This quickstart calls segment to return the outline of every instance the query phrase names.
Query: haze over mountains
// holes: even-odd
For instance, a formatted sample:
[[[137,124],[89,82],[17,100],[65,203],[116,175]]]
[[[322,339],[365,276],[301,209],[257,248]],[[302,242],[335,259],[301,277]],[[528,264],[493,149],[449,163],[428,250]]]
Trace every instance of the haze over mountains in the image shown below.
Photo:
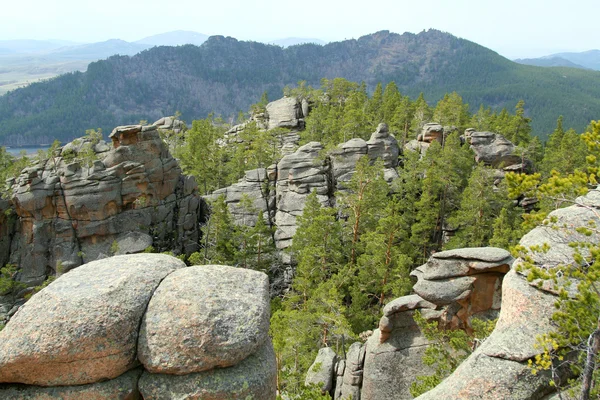
[[[105,41],[93,43],[78,43],[61,40],[0,40],[0,95],[15,89],[43,79],[47,79],[64,73],[76,71],[85,71],[89,63],[116,55],[134,55],[144,50],[157,46],[178,46],[188,44],[199,46],[207,40],[209,36],[198,32],[178,30],[150,36],[131,42],[119,39],[110,39]],[[311,38],[286,38],[275,40],[269,43],[284,47],[305,43],[325,44],[323,40]]]
[[[570,68],[542,68],[517,64],[477,44],[434,29],[416,34],[406,33],[401,35],[384,31],[350,40],[325,45],[305,44],[286,48],[254,42],[243,42],[229,37],[213,36],[200,46],[156,47],[132,56],[113,56],[106,60],[91,63],[85,73],[71,73],[49,81],[34,84],[0,97],[0,143],[12,145],[48,143],[57,138],[65,141],[82,135],[86,129],[101,127],[106,131],[117,125],[135,123],[142,119],[151,121],[179,110],[186,121],[204,117],[212,112],[228,117],[247,110],[266,90],[272,99],[281,97],[283,87],[304,80],[310,85],[319,86],[321,78],[342,77],[356,82],[364,81],[370,91],[379,82],[395,81],[402,92],[413,97],[423,92],[429,102],[433,104],[447,92],[457,91],[475,111],[481,103],[495,108],[513,108],[519,99],[525,100],[527,114],[532,117],[535,132],[543,137],[551,132],[559,115],[564,115],[565,126],[583,130],[600,108],[600,72]]]
[[[547,56],[536,58],[517,59],[513,61],[523,64],[548,67],[558,66],[579,68],[596,70],[600,71],[600,50],[588,50],[590,51],[578,52],[568,52],[552,54]]]

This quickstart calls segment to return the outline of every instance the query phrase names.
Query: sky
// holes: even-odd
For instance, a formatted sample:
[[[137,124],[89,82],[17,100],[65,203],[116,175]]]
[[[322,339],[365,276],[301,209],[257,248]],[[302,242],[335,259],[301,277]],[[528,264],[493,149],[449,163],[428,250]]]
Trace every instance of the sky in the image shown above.
[[[2,0],[0,22],[0,40],[25,39],[58,39],[79,42],[96,42],[116,38],[133,41],[152,35],[175,30],[188,30],[206,34],[231,36],[241,40],[267,41],[291,37],[316,38],[327,41],[336,41],[355,38],[382,30],[387,30],[398,33],[411,32],[415,33],[432,28],[444,31],[488,47],[509,58],[536,57],[563,51],[582,51],[600,48],[600,33],[597,22],[600,5],[597,0],[445,0],[343,0],[304,0],[295,2],[283,0],[222,0],[218,1],[198,0],[107,0],[97,1],[75,0]]]

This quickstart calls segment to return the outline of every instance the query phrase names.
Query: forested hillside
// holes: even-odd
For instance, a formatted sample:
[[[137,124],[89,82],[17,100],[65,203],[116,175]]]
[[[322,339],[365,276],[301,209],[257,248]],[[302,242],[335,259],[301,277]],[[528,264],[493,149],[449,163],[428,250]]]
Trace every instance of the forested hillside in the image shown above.
[[[369,91],[373,91],[377,83],[395,81],[402,93],[415,99],[423,91],[428,102],[434,105],[446,92],[457,91],[474,112],[483,103],[497,109],[504,107],[512,110],[519,99],[525,100],[525,113],[533,119],[533,130],[536,135],[546,138],[559,114],[564,116],[564,125],[582,130],[600,107],[600,72],[571,69],[547,69],[516,64],[479,45],[436,30],[430,30],[416,35],[408,33],[400,35],[383,31],[354,40],[333,43],[323,46],[307,44],[283,48],[254,42],[243,42],[220,36],[213,36],[201,46],[160,47],[145,51],[133,57],[117,56],[90,64],[86,73],[71,73],[46,82],[37,83],[0,97],[0,143],[11,145],[48,143],[57,138],[63,141],[82,135],[87,128],[99,128],[109,130],[116,125],[135,123],[141,120],[151,120],[180,111],[184,120],[202,118],[212,112],[228,117],[247,110],[265,90],[273,98],[279,96],[283,87],[302,80],[316,87],[322,78],[343,77],[357,82],[364,81]]]

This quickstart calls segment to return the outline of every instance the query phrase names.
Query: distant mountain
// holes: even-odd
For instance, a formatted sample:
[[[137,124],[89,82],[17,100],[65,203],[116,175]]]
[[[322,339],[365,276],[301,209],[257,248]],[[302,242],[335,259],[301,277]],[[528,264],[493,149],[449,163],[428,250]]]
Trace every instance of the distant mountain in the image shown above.
[[[85,59],[94,60],[103,59],[115,55],[133,55],[151,47],[152,46],[146,44],[132,43],[117,39],[113,39],[102,42],[74,46],[62,47],[52,51],[47,55],[56,58],[67,59]]]
[[[566,67],[575,68],[586,69],[586,67],[581,66],[561,57],[544,57],[540,58],[518,59],[513,60],[518,63],[526,65],[530,65],[544,67]]]
[[[304,38],[290,37],[288,38],[280,39],[269,42],[271,44],[277,45],[285,48],[291,46],[302,44],[313,44],[324,45],[328,42],[318,39],[312,38]]]
[[[285,48],[254,42],[243,42],[230,37],[212,36],[202,46],[156,47],[132,56],[113,56],[106,60],[91,63],[85,73],[71,73],[10,92],[0,98],[0,144],[49,143],[55,138],[65,141],[82,135],[86,129],[100,127],[106,132],[118,125],[135,123],[142,119],[151,121],[179,110],[186,121],[204,117],[213,111],[224,116],[231,116],[257,102],[265,90],[272,99],[280,97],[283,86],[303,80],[313,86],[319,86],[321,78],[343,77],[356,82],[364,81],[370,91],[379,82],[395,81],[402,93],[415,98],[422,91],[433,106],[447,92],[457,91],[475,112],[480,104],[497,108],[507,107],[511,111],[519,99],[526,100],[526,114],[533,119],[534,132],[543,137],[552,131],[559,115],[564,115],[564,125],[582,131],[592,119],[597,119],[600,108],[600,72],[569,68],[546,68],[517,64],[477,44],[434,29],[416,34],[406,33],[401,35],[384,31],[350,40],[323,45],[305,44]]]
[[[560,57],[587,68],[600,71],[600,50],[595,49],[583,52],[571,52],[554,54],[547,57]]]
[[[15,53],[36,53],[48,51],[67,45],[72,45],[76,43],[72,42],[51,40],[30,40],[0,40],[0,48],[13,51]]]
[[[600,50],[591,50],[583,52],[568,52],[552,54],[547,56],[537,58],[525,59],[518,59],[514,61],[523,64],[548,67],[553,66],[561,66],[579,68],[585,68],[600,71]]]
[[[179,31],[174,31],[151,36],[135,41],[135,43],[156,46],[178,46],[187,44],[191,44],[199,46],[207,40],[209,36],[204,34],[190,31],[177,30]]]

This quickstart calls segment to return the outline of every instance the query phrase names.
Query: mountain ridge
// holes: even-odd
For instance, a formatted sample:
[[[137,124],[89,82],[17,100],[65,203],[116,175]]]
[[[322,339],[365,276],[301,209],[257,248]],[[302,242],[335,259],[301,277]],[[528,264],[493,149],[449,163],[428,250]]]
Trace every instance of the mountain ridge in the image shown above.
[[[89,64],[87,73],[73,73],[45,82],[35,84],[0,97],[0,143],[15,144],[15,140],[27,141],[43,138],[45,143],[56,137],[63,140],[79,136],[87,129],[100,127],[105,129],[142,120],[151,120],[180,111],[185,121],[201,118],[213,111],[227,117],[249,109],[265,90],[273,98],[279,97],[284,86],[303,80],[316,87],[322,79],[340,77],[359,82],[363,80],[371,91],[379,81],[385,83],[394,80],[404,94],[415,98],[422,91],[429,102],[434,103],[447,92],[457,91],[474,110],[481,104],[512,109],[519,99],[525,99],[528,116],[533,117],[533,129],[541,136],[551,132],[558,115],[564,115],[564,124],[582,130],[596,115],[594,110],[600,107],[600,73],[566,68],[547,69],[517,64],[480,45],[431,28],[418,34],[399,34],[382,31],[355,39],[323,45],[305,44],[286,48],[222,36],[211,36],[200,46],[156,47],[132,56],[116,56]]]

